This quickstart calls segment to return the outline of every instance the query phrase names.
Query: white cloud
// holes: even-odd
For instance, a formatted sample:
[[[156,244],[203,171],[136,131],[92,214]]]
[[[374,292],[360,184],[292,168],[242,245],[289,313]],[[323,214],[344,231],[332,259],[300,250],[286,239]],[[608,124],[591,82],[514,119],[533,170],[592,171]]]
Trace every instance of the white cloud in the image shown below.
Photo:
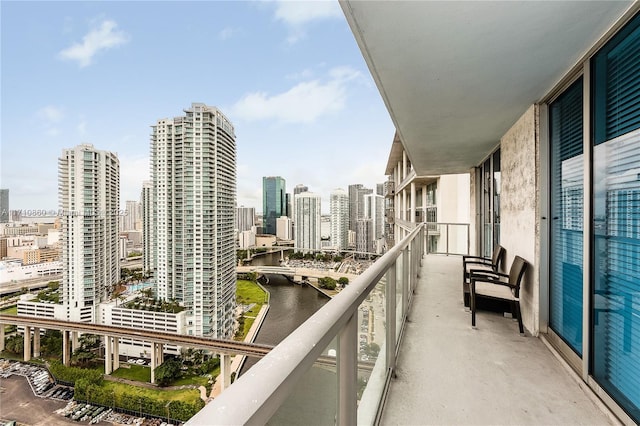
[[[285,123],[308,123],[313,122],[322,116],[342,110],[346,104],[348,82],[362,75],[358,71],[345,67],[330,70],[328,81],[323,82],[318,79],[299,83],[287,91],[282,93],[271,95],[265,92],[258,92],[247,94],[231,108],[232,116],[249,121],[273,119]]]
[[[226,40],[240,33],[241,30],[238,28],[228,27],[223,28],[218,34],[218,38],[222,40]]]
[[[39,119],[44,120],[48,124],[52,124],[59,123],[64,117],[64,112],[62,108],[51,105],[42,108],[38,110],[37,115]]]
[[[316,20],[342,18],[343,16],[338,2],[330,0],[277,0],[268,2],[275,5],[274,19],[284,22],[289,28],[289,33],[285,41],[291,45],[306,37],[306,30],[309,23]]]
[[[75,43],[69,47],[59,52],[59,56],[64,59],[77,61],[81,68],[88,66],[92,63],[93,56],[102,50],[113,48],[126,43],[129,41],[129,36],[123,31],[117,30],[117,23],[110,20],[104,20],[98,27],[93,29],[83,37],[82,43]]]
[[[340,18],[343,16],[341,10],[337,1],[323,0],[316,0],[312,1],[306,0],[279,0],[275,2],[276,6],[275,17],[289,25],[299,27],[313,20],[333,18]]]

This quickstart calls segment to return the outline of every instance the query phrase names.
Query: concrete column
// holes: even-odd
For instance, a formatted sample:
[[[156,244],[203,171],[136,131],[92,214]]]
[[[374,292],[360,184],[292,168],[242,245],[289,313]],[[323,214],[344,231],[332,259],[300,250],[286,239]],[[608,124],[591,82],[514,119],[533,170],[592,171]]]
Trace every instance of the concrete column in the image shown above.
[[[411,214],[410,222],[415,224],[416,220],[416,190],[415,183],[411,181],[410,188],[410,216]]]
[[[402,190],[402,194],[401,207],[400,205],[401,211],[401,219],[405,221],[407,220],[406,217],[407,206],[406,199],[406,189],[404,189]]]
[[[24,355],[23,357],[24,361],[30,361],[31,357],[31,327],[25,325],[24,330]]]
[[[158,343],[158,365],[162,364],[164,361],[164,344],[162,343]]]
[[[155,382],[155,370],[157,366],[157,364],[156,343],[152,342],[151,345],[151,383],[154,384]]]
[[[407,174],[407,156],[405,151],[403,149],[402,166],[402,178],[403,180],[406,178]]]
[[[119,369],[119,337],[115,336],[114,335],[113,346],[113,371]]]
[[[231,359],[230,355],[226,354],[220,354],[220,358],[221,374],[222,378],[221,389],[223,391],[231,385]]]
[[[422,200],[423,216],[425,219],[426,222],[427,218],[426,220],[427,202],[427,185],[423,185],[422,188]]]
[[[72,338],[71,339],[72,348],[72,352],[75,352],[79,347],[78,336],[78,332],[76,331],[71,332],[71,334]]]
[[[70,357],[69,344],[70,346],[69,337],[69,331],[65,330],[62,331],[63,339],[63,365],[68,366],[70,365]]]
[[[0,351],[3,351],[5,348],[5,324],[0,323]]]
[[[40,328],[38,327],[34,327],[33,342],[33,354],[34,358],[36,358],[40,357]]]
[[[112,363],[112,352],[111,337],[107,335],[105,335],[105,353],[104,357],[105,363],[105,374],[110,374],[113,372]]]

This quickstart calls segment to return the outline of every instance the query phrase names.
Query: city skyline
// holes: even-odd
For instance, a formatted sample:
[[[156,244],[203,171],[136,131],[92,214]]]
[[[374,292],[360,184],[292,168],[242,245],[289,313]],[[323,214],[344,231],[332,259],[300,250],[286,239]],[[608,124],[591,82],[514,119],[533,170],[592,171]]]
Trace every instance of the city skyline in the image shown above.
[[[149,124],[161,117],[174,117],[176,105],[189,106],[193,101],[219,106],[236,126],[238,144],[238,205],[262,209],[262,176],[280,175],[289,182],[291,189],[302,182],[321,196],[327,210],[331,189],[357,183],[370,187],[385,180],[384,167],[395,129],[337,2],[204,2],[186,3],[161,2],[157,4],[76,2],[72,3],[2,3],[3,66],[2,91],[2,188],[10,189],[12,209],[56,210],[56,160],[64,148],[86,142],[117,154],[121,164],[121,209],[127,200],[139,200],[143,182],[149,179]],[[180,63],[196,61],[210,83],[197,76],[184,76]],[[210,18],[213,14],[222,18],[212,25]],[[166,61],[169,49],[176,60]],[[351,159],[357,156],[361,160],[355,167]],[[219,58],[225,58],[224,66],[219,66]],[[171,24],[170,34],[162,28]]]

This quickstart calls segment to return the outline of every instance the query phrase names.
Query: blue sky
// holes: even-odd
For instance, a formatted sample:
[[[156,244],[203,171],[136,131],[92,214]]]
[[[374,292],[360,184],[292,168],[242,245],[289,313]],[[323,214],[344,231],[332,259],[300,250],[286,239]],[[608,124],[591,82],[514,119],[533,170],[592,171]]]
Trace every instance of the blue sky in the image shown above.
[[[262,176],[280,175],[286,179],[288,193],[300,182],[323,196],[323,211],[327,213],[330,190],[358,182],[370,187],[385,180],[384,172],[395,129],[337,1],[150,2],[1,2],[1,187],[10,189],[11,209],[57,209],[57,159],[63,150],[84,142],[118,154],[121,170],[121,201],[139,198],[142,181],[149,178],[150,128],[158,119],[177,116],[194,101],[219,107],[235,125],[237,140],[238,204],[262,210]]]

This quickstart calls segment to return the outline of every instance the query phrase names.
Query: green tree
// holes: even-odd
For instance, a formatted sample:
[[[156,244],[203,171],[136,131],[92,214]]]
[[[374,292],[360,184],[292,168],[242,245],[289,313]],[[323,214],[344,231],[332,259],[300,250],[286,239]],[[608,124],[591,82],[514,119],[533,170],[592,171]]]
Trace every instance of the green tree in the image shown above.
[[[24,351],[24,337],[21,335],[14,335],[6,338],[5,341],[5,350],[12,353],[17,354],[22,354]]]
[[[337,285],[336,280],[330,277],[326,277],[322,278],[318,279],[320,289],[321,288],[322,288],[330,290],[335,290],[335,289]]]
[[[181,363],[178,359],[174,358],[169,358],[155,369],[155,377],[156,381],[159,386],[166,386],[181,375]]]
[[[345,286],[349,284],[349,279],[346,277],[340,277],[338,280],[338,284],[339,284],[344,287]]]

